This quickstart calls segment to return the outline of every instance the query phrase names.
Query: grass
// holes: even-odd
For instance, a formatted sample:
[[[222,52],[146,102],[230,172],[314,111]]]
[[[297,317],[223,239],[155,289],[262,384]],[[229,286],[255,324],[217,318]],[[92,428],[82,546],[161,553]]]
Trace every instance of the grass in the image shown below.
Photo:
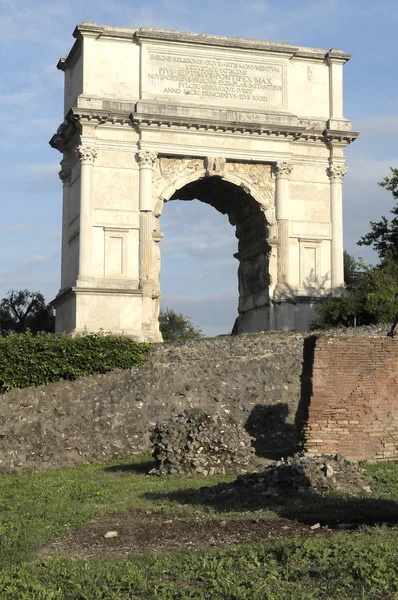
[[[187,477],[175,475],[163,478],[145,476],[149,457],[137,457],[109,464],[35,473],[30,472],[0,476],[0,600],[88,600],[161,599],[192,598],[196,599],[327,600],[391,600],[398,597],[398,530],[394,527],[364,527],[355,532],[343,532],[324,538],[242,546],[226,550],[205,550],[188,553],[145,554],[129,559],[112,558],[86,561],[68,558],[57,558],[38,561],[36,557],[40,547],[74,529],[87,527],[91,519],[103,515],[127,511],[148,511],[183,515],[192,519],[199,513],[215,518],[240,519],[254,513],[251,508],[224,513],[220,507],[186,504],[183,499],[186,490],[217,483],[221,477]],[[321,502],[315,499],[313,509],[318,512],[336,506],[344,507],[344,518],[359,518],[363,509],[368,516],[369,507],[383,507],[386,501],[398,518],[398,464],[365,465],[366,470],[377,481],[377,492],[371,500],[358,499],[354,502],[332,494]],[[276,506],[272,511],[256,507],[255,514],[260,518],[277,518],[287,507]],[[298,518],[309,510],[307,505],[291,501],[289,518]],[[230,476],[223,481],[234,479]]]

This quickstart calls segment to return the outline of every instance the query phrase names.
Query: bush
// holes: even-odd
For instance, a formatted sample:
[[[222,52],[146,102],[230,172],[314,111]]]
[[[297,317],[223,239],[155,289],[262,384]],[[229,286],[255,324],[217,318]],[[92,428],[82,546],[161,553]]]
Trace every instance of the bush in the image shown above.
[[[73,380],[81,376],[96,373],[103,373],[116,369],[125,369],[143,364],[151,345],[138,342],[128,337],[96,333],[83,335],[72,338],[65,334],[59,337],[46,333],[34,335],[29,331],[23,334],[12,333],[0,338],[0,388],[7,390],[11,388],[20,388],[45,384],[62,379]]]

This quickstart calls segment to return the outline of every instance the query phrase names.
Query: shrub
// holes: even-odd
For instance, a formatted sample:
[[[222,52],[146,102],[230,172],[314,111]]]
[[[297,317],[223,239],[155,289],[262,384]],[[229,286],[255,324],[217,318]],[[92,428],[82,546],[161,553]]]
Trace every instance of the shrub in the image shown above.
[[[0,386],[3,390],[41,385],[63,379],[73,380],[81,376],[96,373],[103,373],[116,369],[125,369],[140,365],[144,362],[147,354],[151,347],[149,344],[141,343],[124,336],[97,333],[81,335],[73,338],[65,334],[57,337],[47,333],[41,333],[34,335],[29,331],[23,334],[12,333],[0,338]]]

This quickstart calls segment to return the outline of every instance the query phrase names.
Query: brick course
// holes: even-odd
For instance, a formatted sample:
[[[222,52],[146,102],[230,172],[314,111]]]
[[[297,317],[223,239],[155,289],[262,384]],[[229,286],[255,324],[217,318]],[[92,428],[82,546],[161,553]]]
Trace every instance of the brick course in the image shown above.
[[[308,417],[304,427],[304,442],[306,451],[311,455],[339,453],[351,459],[384,460],[398,460],[398,339],[385,337],[351,338],[340,338],[329,336],[315,337],[312,376],[312,391],[308,409]]]

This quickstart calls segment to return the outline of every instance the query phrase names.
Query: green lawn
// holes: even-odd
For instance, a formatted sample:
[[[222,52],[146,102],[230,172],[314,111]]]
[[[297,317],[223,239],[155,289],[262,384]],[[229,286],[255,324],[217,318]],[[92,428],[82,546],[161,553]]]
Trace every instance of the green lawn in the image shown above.
[[[300,519],[317,517],[326,519],[340,511],[343,520],[374,517],[377,522],[398,520],[398,465],[390,463],[366,466],[366,471],[377,480],[377,491],[371,498],[354,500],[333,494],[325,499],[303,500],[292,499],[287,505],[270,510],[259,507],[239,507],[225,514],[221,506],[205,506],[184,501],[184,490],[217,483],[221,477],[195,478],[172,476],[162,478],[145,476],[149,457],[137,457],[111,464],[36,473],[32,472],[0,476],[0,600],[173,599],[179,598],[210,599],[313,600],[370,599],[389,600],[398,597],[398,531],[395,526],[364,527],[356,531],[342,531],[327,537],[247,545],[229,549],[210,549],[193,552],[165,553],[148,553],[128,559],[104,557],[100,560],[81,560],[70,558],[37,559],[38,550],[71,530],[86,527],[94,517],[126,511],[149,511],[195,519],[199,513],[211,518],[231,520],[252,517],[278,520],[280,515]],[[234,479],[230,476],[223,481]]]

